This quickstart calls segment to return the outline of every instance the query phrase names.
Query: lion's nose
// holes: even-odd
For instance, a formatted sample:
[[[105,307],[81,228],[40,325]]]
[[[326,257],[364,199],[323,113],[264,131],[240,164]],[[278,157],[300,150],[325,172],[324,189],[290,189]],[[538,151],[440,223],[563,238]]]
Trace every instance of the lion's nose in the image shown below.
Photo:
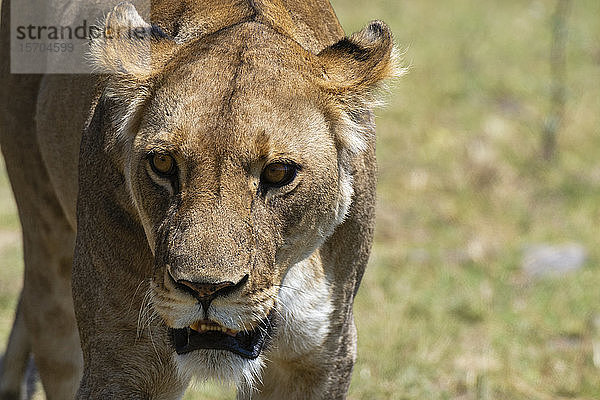
[[[218,296],[226,296],[244,285],[248,279],[248,275],[246,275],[237,282],[225,281],[216,283],[200,282],[186,280],[182,279],[176,280],[177,285],[183,290],[193,295],[202,305],[206,313],[211,302]]]
[[[220,292],[229,287],[236,286],[233,282],[226,281],[215,284],[211,283],[206,283],[192,282],[184,280],[178,280],[177,283],[185,286],[193,291],[195,296],[200,298],[204,298],[208,297],[215,296]]]

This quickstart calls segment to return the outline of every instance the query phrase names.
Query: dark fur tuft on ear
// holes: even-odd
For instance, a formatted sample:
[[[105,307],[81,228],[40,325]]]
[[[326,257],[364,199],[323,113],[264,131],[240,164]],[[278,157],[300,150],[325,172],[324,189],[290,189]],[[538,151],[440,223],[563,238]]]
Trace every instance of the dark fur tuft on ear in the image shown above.
[[[326,74],[333,90],[354,90],[369,89],[386,79],[402,75],[403,69],[398,67],[393,37],[387,25],[380,21],[373,21],[367,27],[348,38],[343,39],[328,48],[324,49],[319,55],[324,62]]]
[[[379,104],[379,90],[385,80],[401,76],[405,71],[399,64],[392,34],[387,25],[380,21],[373,21],[365,28],[349,37],[343,39],[322,51],[319,56],[324,69],[323,74],[323,87],[332,97],[342,124],[339,130],[339,141],[353,153],[361,152],[366,148],[369,134],[373,131],[371,119],[369,115],[373,108]]]

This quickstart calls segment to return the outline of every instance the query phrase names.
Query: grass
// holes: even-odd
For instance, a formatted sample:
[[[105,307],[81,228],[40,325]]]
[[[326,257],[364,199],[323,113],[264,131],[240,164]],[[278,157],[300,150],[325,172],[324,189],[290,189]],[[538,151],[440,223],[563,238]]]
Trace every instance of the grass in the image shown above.
[[[600,2],[585,0],[572,3],[567,46],[567,105],[564,123],[558,135],[558,158],[549,162],[542,160],[542,129],[550,107],[551,80],[549,59],[554,1],[528,1],[507,0],[502,2],[375,0],[359,4],[346,0],[336,0],[332,3],[347,32],[358,30],[371,19],[383,18],[391,27],[412,71],[391,89],[388,107],[378,112],[379,205],[375,249],[355,305],[359,337],[359,352],[349,398],[357,399],[600,399],[600,248],[597,244],[600,215],[600,30]],[[0,211],[0,339],[6,338],[22,265],[19,256],[17,224],[5,177],[0,178]],[[589,254],[583,268],[564,276],[532,280],[520,269],[524,249],[536,243],[562,244],[574,242],[585,246]],[[233,399],[233,392],[213,387],[188,391],[185,399]]]

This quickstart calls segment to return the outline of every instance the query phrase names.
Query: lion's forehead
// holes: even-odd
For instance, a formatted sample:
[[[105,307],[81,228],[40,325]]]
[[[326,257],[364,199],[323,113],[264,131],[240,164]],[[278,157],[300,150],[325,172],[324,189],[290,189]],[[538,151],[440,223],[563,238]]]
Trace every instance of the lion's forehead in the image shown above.
[[[234,113],[250,116],[268,114],[275,108],[279,108],[278,112],[300,106],[303,101],[311,100],[314,104],[318,98],[315,86],[312,82],[310,70],[314,67],[312,59],[305,50],[289,39],[277,34],[262,24],[246,23],[206,40],[201,39],[185,47],[174,58],[155,89],[155,97],[159,106],[176,119],[186,116],[193,116],[204,119],[222,119]]]
[[[174,81],[172,87],[164,87],[158,91],[146,116],[147,139],[170,142],[181,150],[196,153],[214,153],[221,149],[226,149],[251,158],[270,158],[277,154],[296,154],[300,156],[326,152],[326,147],[334,149],[333,137],[325,113],[320,107],[319,101],[307,90],[305,94],[300,90],[303,86],[308,87],[307,83],[298,82],[294,91],[277,84],[262,85],[249,74],[235,74],[226,67],[217,66],[223,70],[220,76],[214,78],[202,71],[194,71],[193,75]],[[263,70],[265,76],[269,71]]]

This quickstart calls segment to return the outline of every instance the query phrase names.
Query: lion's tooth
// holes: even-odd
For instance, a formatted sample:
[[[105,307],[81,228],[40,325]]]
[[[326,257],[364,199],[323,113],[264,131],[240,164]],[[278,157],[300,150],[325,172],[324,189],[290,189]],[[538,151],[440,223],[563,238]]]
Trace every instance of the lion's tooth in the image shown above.
[[[227,328],[225,328],[223,332],[230,336],[236,336],[239,331],[232,330]]]
[[[209,331],[220,332],[224,333],[231,336],[236,336],[239,332],[239,330],[234,330],[218,324],[212,323],[204,323],[199,320],[189,325],[189,329],[191,329],[197,332],[202,333]]]

